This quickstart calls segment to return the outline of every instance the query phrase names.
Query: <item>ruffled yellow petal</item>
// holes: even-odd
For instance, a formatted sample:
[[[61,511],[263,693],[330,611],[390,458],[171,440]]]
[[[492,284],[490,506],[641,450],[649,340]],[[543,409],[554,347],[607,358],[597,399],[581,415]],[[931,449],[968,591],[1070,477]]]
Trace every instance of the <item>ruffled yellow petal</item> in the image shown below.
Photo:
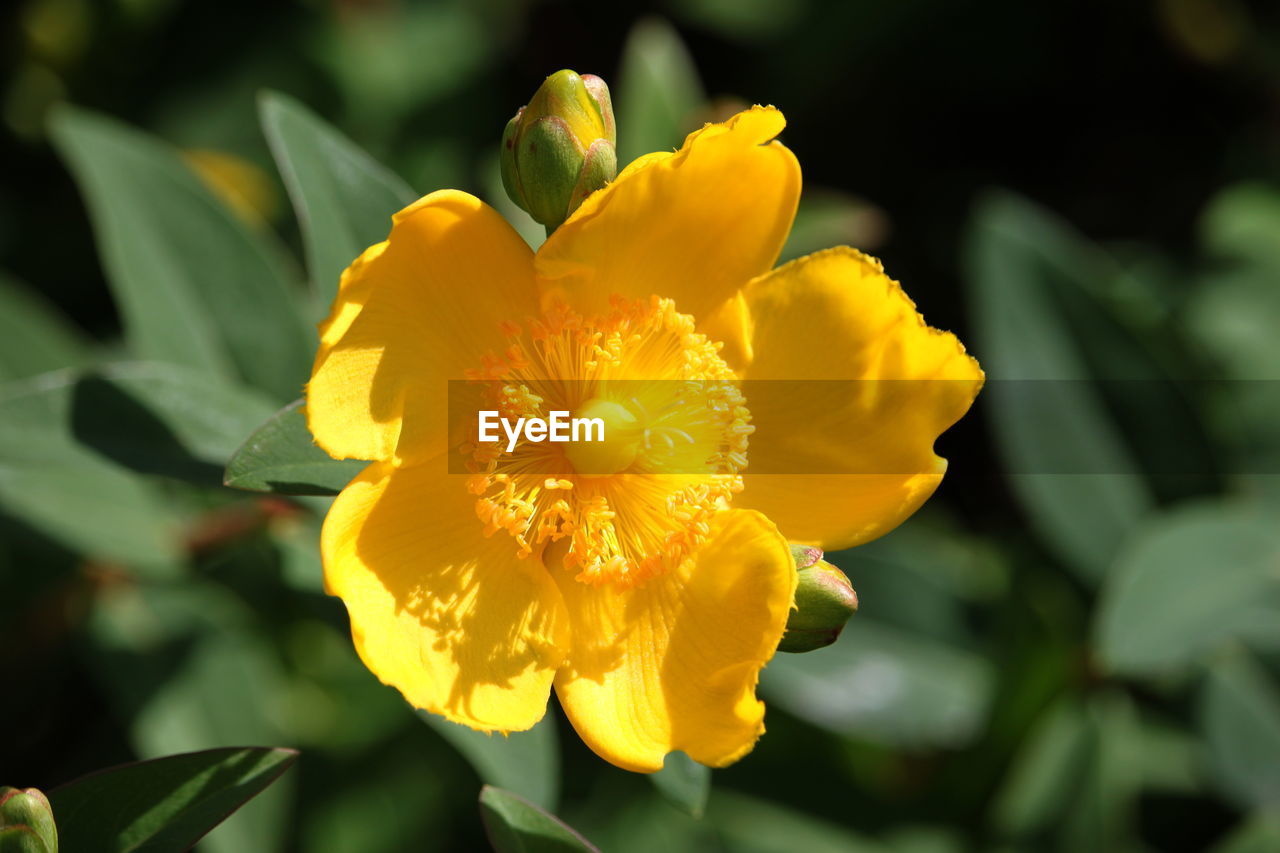
[[[678,309],[699,319],[722,315],[718,308],[750,280],[772,268],[790,229],[800,192],[800,167],[791,152],[773,139],[786,124],[781,113],[772,108],[757,107],[689,135],[683,147],[674,154],[649,155],[627,169],[609,186],[591,196],[540,248],[536,262],[538,276],[549,298],[561,297],[587,316],[607,311],[612,293],[642,299],[654,294],[674,299]],[[716,330],[731,351],[744,352],[745,330],[727,327]]]
[[[520,320],[537,312],[531,250],[499,214],[474,197],[454,190],[430,194],[396,214],[388,240],[370,248],[343,274],[340,291],[329,317],[320,327],[321,342],[307,390],[307,413],[312,434],[323,449],[337,458],[418,461],[443,451],[449,379],[462,379],[464,370],[479,367],[484,354],[501,352],[505,345],[501,330],[503,320]]]
[[[751,316],[753,361],[745,373],[745,393],[756,431],[751,437],[746,487],[734,505],[759,509],[775,521],[788,539],[839,550],[881,536],[915,511],[939,484],[947,463],[932,452],[935,439],[966,412],[982,384],[983,372],[953,335],[928,327],[897,283],[885,276],[879,263],[850,248],[823,251],[796,261],[752,282],[744,292]]]
[[[528,729],[544,715],[554,673],[568,645],[568,622],[561,595],[545,569],[535,559],[518,560],[507,537],[483,538],[471,496],[458,477],[436,472],[434,464],[399,469],[389,463],[373,463],[338,496],[324,523],[322,550],[327,591],[344,599],[349,614],[355,646],[364,664],[384,682],[399,689],[410,703],[476,729],[510,731]]]
[[[586,744],[610,762],[630,770],[649,772],[659,770],[668,751],[681,750],[704,765],[725,766],[748,752],[763,730],[764,705],[754,696],[759,671],[772,656],[783,631],[794,594],[796,579],[793,557],[774,525],[758,513],[733,510],[717,515],[710,539],[680,568],[631,590],[574,581],[572,572],[553,570],[571,616],[573,643],[570,654],[556,680],[556,691],[570,720]]]

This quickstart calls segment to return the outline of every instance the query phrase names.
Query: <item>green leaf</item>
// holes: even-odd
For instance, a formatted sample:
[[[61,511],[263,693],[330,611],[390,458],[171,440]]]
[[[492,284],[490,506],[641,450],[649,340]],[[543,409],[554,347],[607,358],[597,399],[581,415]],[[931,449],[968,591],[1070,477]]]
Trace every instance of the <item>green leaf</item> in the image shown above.
[[[491,844],[497,853],[581,853],[598,850],[574,830],[557,818],[526,800],[508,791],[485,785],[480,794],[481,815]]]
[[[315,62],[326,70],[342,96],[344,111],[365,134],[385,136],[406,119],[443,98],[485,78],[491,54],[501,49],[506,29],[491,16],[497,9],[469,4],[441,3],[404,3],[337,19],[313,41]],[[432,135],[439,134],[454,123],[432,128]]]
[[[1081,578],[1094,583],[1103,577],[1128,531],[1152,508],[1152,495],[1140,476],[1142,468],[1129,449],[1095,385],[1082,352],[1082,338],[1066,323],[1062,293],[1071,293],[1078,308],[1086,288],[1070,282],[1109,274],[1097,250],[1075,241],[1065,227],[1026,202],[1010,195],[995,195],[979,204],[968,240],[967,275],[977,355],[988,375],[984,396],[1011,485],[1037,532]]]
[[[681,17],[703,28],[710,29],[727,38],[745,41],[778,41],[805,19],[806,5],[782,0],[687,0],[670,8]]]
[[[227,465],[224,481],[225,485],[245,490],[294,495],[335,495],[369,463],[360,461],[332,459],[315,444],[307,426],[303,400],[299,399],[283,408],[255,430],[233,455]]]
[[[88,627],[94,643],[86,649],[90,666],[120,718],[129,720],[131,745],[140,756],[152,758],[214,746],[278,742],[297,727],[287,711],[284,673],[272,648],[252,631],[249,613],[239,599],[215,583],[188,578],[177,584],[144,583],[114,586],[98,593]],[[278,849],[288,831],[293,787],[287,779],[226,821],[202,843],[212,853],[232,853],[253,848]]]
[[[172,574],[183,560],[179,538],[179,518],[159,490],[152,484],[83,445],[73,433],[76,372],[60,371],[0,387],[0,510],[89,558],[120,563],[153,574]]]
[[[59,369],[78,366],[87,360],[89,346],[83,335],[49,303],[41,295],[0,272],[0,381],[25,378]]]
[[[84,445],[133,470],[175,477],[206,485],[221,484],[223,466],[250,431],[271,415],[275,407],[270,399],[246,387],[235,387],[198,372],[169,363],[119,363],[80,375],[73,392],[71,423],[75,437]]]
[[[808,254],[835,246],[846,245],[868,250],[883,240],[888,224],[884,213],[866,201],[835,191],[807,187],[800,201],[793,225],[779,258],[779,264]]]
[[[711,769],[695,761],[682,752],[671,752],[665,757],[663,770],[649,775],[650,780],[661,794],[670,802],[696,818],[700,818],[704,813],[711,788]]]
[[[1273,810],[1280,806],[1280,692],[1265,671],[1246,654],[1233,654],[1216,661],[1208,674],[1201,699],[1202,726],[1208,746],[1211,767],[1225,793],[1243,807]]]
[[[762,673],[761,692],[775,705],[807,721],[835,733],[905,747],[956,747],[970,742],[982,729],[990,703],[995,678],[991,665],[975,655],[941,644],[933,643],[858,615],[847,625],[835,645],[809,654],[776,656]]]
[[[1276,479],[1267,475],[1280,469],[1280,435],[1274,427],[1280,416],[1280,397],[1274,390],[1280,377],[1280,289],[1275,286],[1280,274],[1280,192],[1266,186],[1246,184],[1226,188],[1213,199],[1201,220],[1201,239],[1214,262],[1201,276],[1179,316],[1200,351],[1208,355],[1219,374],[1234,381],[1215,384],[1212,401],[1225,455],[1230,454],[1232,467],[1246,478],[1255,473],[1262,475],[1244,486],[1269,491]]]
[[[79,853],[160,853],[185,851],[233,812],[276,780],[297,759],[295,750],[259,747],[220,749],[171,756],[100,771],[52,790],[49,795],[58,824],[61,848]]]
[[[1200,234],[1202,243],[1209,252],[1220,257],[1251,261],[1274,267],[1280,266],[1280,194],[1273,187],[1263,184],[1243,183],[1226,188],[1213,198],[1200,219]]]
[[[710,803],[707,819],[718,827],[729,849],[737,853],[791,853],[801,851],[808,853],[890,853],[888,846],[817,817],[757,798],[718,789]]]
[[[385,239],[391,227],[391,215],[418,198],[410,187],[355,144],[294,99],[278,92],[266,92],[259,98],[259,113],[262,126],[289,192],[301,229],[306,249],[308,273],[321,308],[325,313],[336,295],[341,272],[367,248]]]
[[[283,401],[295,397],[308,375],[314,337],[303,321],[300,294],[295,291],[285,254],[265,233],[253,230],[222,204],[168,145],[117,121],[65,106],[55,111],[50,130],[55,144],[77,179],[94,223],[99,252],[125,325],[126,339],[140,358],[176,363],[229,378],[238,377]]]
[[[512,791],[543,808],[554,809],[558,803],[560,759],[558,739],[554,717],[550,709],[546,716],[529,731],[506,734],[476,731],[427,712],[420,712],[418,716],[467,759],[484,783]]]
[[[1068,806],[1087,766],[1090,743],[1087,719],[1077,702],[1062,699],[1051,707],[1037,723],[1016,755],[994,804],[994,823],[1005,834],[1024,835],[1038,831],[1059,817]]]
[[[370,751],[368,761],[361,766],[344,765],[345,784],[328,785],[325,790],[314,792],[303,806],[297,849],[311,853],[402,853],[424,849],[423,839],[438,838],[444,824],[458,820],[453,810],[459,798],[456,780],[443,773],[423,773],[424,756],[415,750]],[[358,713],[352,716],[354,728],[360,725]],[[403,702],[397,695],[398,711],[403,712]],[[441,840],[435,846],[446,846]]]
[[[1157,675],[1187,667],[1229,643],[1242,642],[1266,649],[1280,648],[1280,535],[1273,517],[1244,505],[1211,503],[1174,510],[1142,526],[1118,559],[1115,571],[1102,591],[1095,641],[1103,664],[1111,671],[1130,674]]]
[[[623,166],[641,155],[657,151],[669,151],[679,147],[687,133],[695,129],[696,111],[703,105],[705,98],[691,55],[673,27],[662,19],[650,18],[638,22],[630,32],[623,50],[614,102],[617,121],[619,165]]]
[[[1138,723],[1128,696],[1118,692],[1106,692],[1092,697],[1085,709],[1089,735],[1088,759],[1081,786],[1069,800],[1067,814],[1062,823],[1063,850],[1114,850],[1123,848],[1122,840],[1131,835],[1136,799],[1142,780],[1142,748],[1138,733]]]

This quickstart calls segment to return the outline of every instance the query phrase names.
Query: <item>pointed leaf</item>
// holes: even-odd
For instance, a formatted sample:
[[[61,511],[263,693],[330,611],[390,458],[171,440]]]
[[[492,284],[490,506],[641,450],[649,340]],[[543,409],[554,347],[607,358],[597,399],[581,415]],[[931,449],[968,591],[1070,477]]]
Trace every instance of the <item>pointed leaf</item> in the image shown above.
[[[52,139],[77,179],[94,223],[100,256],[124,322],[128,342],[138,357],[176,363],[230,378],[240,378],[283,401],[296,395],[307,378],[314,338],[302,319],[302,296],[294,288],[283,251],[263,233],[249,228],[211,192],[168,145],[117,121],[67,106],[56,111],[51,126]]]
[[[638,22],[630,32],[623,50],[614,105],[617,113],[618,163],[623,166],[639,156],[656,151],[670,151],[680,147],[686,134],[696,128],[696,112],[706,99],[690,53],[673,27],[663,19],[651,18]]]
[[[334,299],[342,271],[366,248],[385,239],[390,230],[390,216],[418,197],[398,176],[381,165],[355,144],[292,98],[277,92],[264,92],[259,101],[260,121],[289,192],[301,229],[306,248],[308,272],[321,309],[325,313]]]
[[[0,510],[88,558],[117,562],[155,574],[171,574],[181,562],[178,518],[155,485],[85,446],[73,433],[76,372],[60,371],[3,386],[0,392]]]
[[[0,272],[0,380],[20,379],[59,369],[78,366],[86,360],[89,347],[84,335],[39,294]]]
[[[491,845],[497,853],[597,853],[597,848],[561,820],[524,799],[508,791],[486,785],[480,793],[481,814]]]
[[[280,410],[254,431],[235,453],[227,465],[224,482],[228,486],[245,490],[294,495],[336,495],[368,463],[360,461],[333,459],[315,444],[307,427],[303,400],[299,399]]]
[[[1203,728],[1208,745],[1211,766],[1225,793],[1242,806],[1274,811],[1280,804],[1280,691],[1261,666],[1245,654],[1236,654],[1216,662],[1210,671],[1203,691],[1201,712]]]
[[[1266,649],[1280,649],[1280,534],[1273,517],[1244,505],[1213,503],[1171,511],[1139,529],[1118,560],[1115,571],[1103,589],[1096,634],[1101,660],[1112,672],[1157,675],[1189,666],[1229,643],[1242,642]]]
[[[243,441],[243,436],[272,414],[275,405],[269,398],[249,388],[221,382],[204,373],[161,362],[136,362],[110,365],[80,376],[73,391],[72,429],[78,442],[135,471],[170,476],[202,484],[221,484],[223,466]]]
[[[1057,223],[1028,203],[1009,195],[990,196],[977,210],[968,243],[968,286],[976,338],[975,352],[988,375],[985,397],[1000,451],[1017,497],[1040,535],[1081,578],[1094,583],[1103,577],[1127,532],[1151,509],[1152,497],[1140,474],[1141,468],[1124,441],[1089,373],[1078,334],[1066,323],[1059,292],[1063,278],[1101,276],[1097,251],[1075,244]]]
[[[61,847],[69,851],[124,853],[166,853],[186,850],[229,815],[276,780],[298,756],[294,750],[259,747],[221,749],[176,755],[99,771],[55,789],[49,795],[58,825]]]

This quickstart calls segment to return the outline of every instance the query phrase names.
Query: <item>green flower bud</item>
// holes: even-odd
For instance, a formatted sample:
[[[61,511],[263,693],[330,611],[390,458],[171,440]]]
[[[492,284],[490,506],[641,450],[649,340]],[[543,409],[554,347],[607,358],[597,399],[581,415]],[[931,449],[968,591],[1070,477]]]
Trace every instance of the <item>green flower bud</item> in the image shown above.
[[[0,853],[57,853],[58,847],[57,831],[49,801],[42,792],[34,788],[21,790],[10,787],[0,787]]]
[[[806,569],[813,565],[822,559],[824,554],[823,550],[817,547],[792,544],[790,546],[793,557],[795,560],[797,569]]]
[[[507,125],[502,138],[501,173],[505,190],[513,201],[551,231],[560,225],[590,194],[612,180],[617,173],[616,134],[608,86],[598,77],[562,70],[547,78],[527,105],[521,108]]]
[[[848,579],[839,569],[821,559],[822,551],[793,545],[793,554],[797,556],[798,584],[795,599],[796,609],[791,612],[784,635],[778,647],[779,651],[796,653],[811,651],[835,643],[846,622],[858,608],[857,596]]]

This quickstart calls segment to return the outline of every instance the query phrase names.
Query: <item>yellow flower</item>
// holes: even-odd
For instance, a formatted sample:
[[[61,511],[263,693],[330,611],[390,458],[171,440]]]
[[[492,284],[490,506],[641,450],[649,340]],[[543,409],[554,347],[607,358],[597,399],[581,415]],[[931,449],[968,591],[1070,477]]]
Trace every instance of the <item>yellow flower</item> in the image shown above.
[[[370,248],[345,272],[306,395],[309,424],[318,444],[334,457],[376,460],[338,496],[325,523],[322,545],[327,588],[347,605],[356,648],[366,665],[413,704],[479,730],[523,731],[542,718],[553,684],[568,718],[591,749],[622,768],[660,770],[666,752],[680,749],[701,763],[723,767],[747,753],[763,730],[764,706],[754,695],[759,672],[774,653],[791,607],[797,577],[787,540],[839,550],[874,539],[907,518],[937,487],[946,465],[931,449],[936,437],[965,413],[981,383],[982,372],[952,335],[929,328],[877,262],[847,247],[820,252],[771,271],[793,219],[800,189],[800,166],[775,138],[785,123],[778,110],[758,107],[690,135],[680,151],[644,156],[581,206],[534,255],[496,212],[464,192],[434,192],[397,214],[388,240]],[[609,438],[597,446],[523,443],[513,450],[481,444],[449,421],[450,396],[476,386],[511,414],[561,408],[604,418]],[[930,380],[836,385],[826,397],[805,380]],[[615,379],[640,389],[628,403],[604,390]],[[458,456],[469,458],[471,474],[453,473]]]

